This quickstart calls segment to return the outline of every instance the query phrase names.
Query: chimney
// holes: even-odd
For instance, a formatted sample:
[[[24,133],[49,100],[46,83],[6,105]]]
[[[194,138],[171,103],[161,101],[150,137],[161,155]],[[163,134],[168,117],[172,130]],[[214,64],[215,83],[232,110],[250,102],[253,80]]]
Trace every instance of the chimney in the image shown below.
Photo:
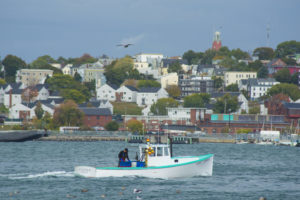
[[[12,88],[9,93],[9,108],[13,107],[12,106]]]

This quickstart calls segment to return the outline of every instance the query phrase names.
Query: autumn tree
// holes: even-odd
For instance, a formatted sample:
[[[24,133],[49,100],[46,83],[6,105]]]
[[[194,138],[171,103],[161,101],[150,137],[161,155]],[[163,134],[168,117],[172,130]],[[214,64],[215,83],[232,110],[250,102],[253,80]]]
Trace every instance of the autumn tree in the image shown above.
[[[37,96],[38,96],[38,92],[36,88],[32,87],[26,87],[28,88],[24,89],[21,95],[22,100],[26,103],[30,103],[34,102]]]
[[[137,132],[140,134],[142,134],[144,132],[143,127],[143,123],[137,120],[133,119],[129,120],[126,124],[127,128],[134,133]]]
[[[166,89],[166,90],[168,93],[170,97],[175,98],[175,99],[180,97],[181,93],[181,92],[180,88],[176,85],[168,85]]]
[[[68,100],[61,104],[57,107],[55,109],[53,117],[54,124],[58,127],[59,126],[79,126],[83,124],[83,120],[84,114],[83,112],[79,110],[77,105],[74,101],[70,100]]]
[[[152,105],[150,109],[153,114],[158,115],[167,115],[167,107],[178,107],[179,103],[175,100],[172,98],[160,98],[162,99],[158,99],[157,102]]]

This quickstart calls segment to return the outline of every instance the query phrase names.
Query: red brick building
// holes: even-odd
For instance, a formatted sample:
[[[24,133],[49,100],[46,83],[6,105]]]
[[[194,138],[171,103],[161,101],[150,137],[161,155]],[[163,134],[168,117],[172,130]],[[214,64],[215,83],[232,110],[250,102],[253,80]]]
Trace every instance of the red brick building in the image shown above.
[[[90,127],[103,127],[112,120],[112,114],[109,108],[80,108],[81,112],[82,110],[84,114],[84,125]]]

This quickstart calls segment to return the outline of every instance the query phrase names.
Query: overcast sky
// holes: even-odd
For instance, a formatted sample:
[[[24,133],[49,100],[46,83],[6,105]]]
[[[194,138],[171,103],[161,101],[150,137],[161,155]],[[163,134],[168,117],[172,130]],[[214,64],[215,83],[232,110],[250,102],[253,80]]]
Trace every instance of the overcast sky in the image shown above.
[[[222,43],[230,48],[240,48],[246,51],[253,51],[256,47],[267,46],[267,26],[270,25],[270,46],[275,48],[278,43],[289,40],[295,40],[300,41],[300,28],[299,24],[300,14],[300,1],[296,0],[0,0],[0,55],[2,59],[8,54],[14,54],[30,63],[39,56],[47,54],[56,59],[58,56],[69,57],[78,57],[87,52],[95,57],[105,54],[111,57],[121,57],[127,54],[133,55],[137,53],[162,53],[167,56],[182,55],[186,50],[203,51],[211,47],[214,31],[220,30]],[[118,43],[135,43],[127,49],[116,46]]]

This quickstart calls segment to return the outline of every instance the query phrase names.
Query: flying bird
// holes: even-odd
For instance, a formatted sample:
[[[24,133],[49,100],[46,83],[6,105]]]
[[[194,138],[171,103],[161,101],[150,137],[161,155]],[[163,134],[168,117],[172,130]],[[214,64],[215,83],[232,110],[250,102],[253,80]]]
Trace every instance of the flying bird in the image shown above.
[[[116,46],[124,46],[122,47],[127,48],[131,45],[134,45],[129,43],[127,44],[119,44]]]

